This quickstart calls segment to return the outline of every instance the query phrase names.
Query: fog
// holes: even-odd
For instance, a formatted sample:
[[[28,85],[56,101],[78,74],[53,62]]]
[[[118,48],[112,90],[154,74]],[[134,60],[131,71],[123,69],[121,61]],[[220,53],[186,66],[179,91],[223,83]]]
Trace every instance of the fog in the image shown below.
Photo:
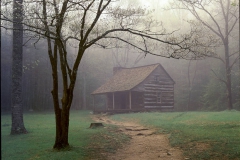
[[[138,50],[133,48],[129,45],[124,45],[124,48],[115,48],[105,49],[96,46],[88,49],[85,53],[81,61],[79,68],[72,107],[74,109],[92,109],[93,105],[91,93],[100,86],[108,81],[112,77],[113,67],[119,66],[127,68],[159,63],[163,66],[176,83],[174,87],[174,106],[176,111],[197,110],[225,110],[227,105],[226,94],[226,88],[223,83],[218,79],[224,79],[225,72],[223,63],[217,58],[206,57],[199,60],[191,60],[166,58],[143,53]],[[34,40],[29,41],[24,47],[23,72],[23,96],[24,110],[53,110],[52,98],[50,93],[52,87],[51,66],[48,57],[45,40],[41,39],[36,45]],[[152,12],[147,16],[151,16],[154,20],[161,22],[167,33],[176,31],[175,35],[188,33],[190,28],[189,20],[197,20],[188,11],[177,9],[173,9],[175,1],[169,1],[148,0],[150,1],[136,0],[132,1],[120,0],[119,5],[123,7],[127,7],[135,5],[135,7],[144,7]],[[11,67],[11,31],[2,30],[2,43],[1,66],[1,74],[2,72],[1,83],[2,87],[1,92],[2,102],[1,100],[2,111],[10,111]],[[237,101],[239,94],[238,90],[239,86],[239,74],[238,61],[232,66],[232,92],[234,109],[240,109],[239,101]],[[77,43],[70,40],[67,44],[68,58],[70,61],[70,65],[72,65],[77,53]],[[237,51],[239,46],[239,34],[234,34],[229,39],[230,50],[233,53]],[[100,107],[105,105],[104,96],[98,96],[95,104]],[[224,48],[222,44],[215,48],[217,55],[224,56]],[[239,33],[238,24],[233,29],[233,33]],[[159,46],[159,53],[166,52]],[[208,29],[206,34],[213,34]],[[212,5],[212,10],[217,10]],[[60,89],[59,97],[62,94]],[[207,22],[210,17],[206,17]],[[191,99],[188,98],[191,93]],[[234,58],[229,61],[233,62]],[[233,57],[237,57],[236,53]],[[25,41],[28,41],[26,36]]]
[[[99,0],[47,0],[39,1],[23,0],[1,0],[1,138],[1,158],[8,160],[17,159],[55,159],[62,160],[71,159],[75,160],[88,159],[116,160],[181,159],[240,159],[240,103],[239,2],[235,0]],[[23,23],[23,38],[18,28],[22,31],[20,23]],[[23,59],[21,59],[21,47],[23,51]]]

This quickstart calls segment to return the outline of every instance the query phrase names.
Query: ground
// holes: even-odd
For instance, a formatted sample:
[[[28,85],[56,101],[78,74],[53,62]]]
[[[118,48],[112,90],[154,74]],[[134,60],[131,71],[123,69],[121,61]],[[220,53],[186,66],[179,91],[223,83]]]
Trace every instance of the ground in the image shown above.
[[[187,159],[189,158],[183,157],[182,151],[178,148],[174,148],[170,146],[168,138],[168,136],[169,135],[156,133],[155,129],[151,128],[147,128],[138,124],[135,122],[119,122],[111,120],[105,115],[95,115],[92,117],[96,122],[100,122],[106,124],[111,124],[119,126],[119,132],[122,132],[130,136],[131,138],[130,142],[124,145],[122,148],[118,149],[116,153],[109,153],[107,156],[109,160],[132,160],[151,159],[174,160],[178,160]]]

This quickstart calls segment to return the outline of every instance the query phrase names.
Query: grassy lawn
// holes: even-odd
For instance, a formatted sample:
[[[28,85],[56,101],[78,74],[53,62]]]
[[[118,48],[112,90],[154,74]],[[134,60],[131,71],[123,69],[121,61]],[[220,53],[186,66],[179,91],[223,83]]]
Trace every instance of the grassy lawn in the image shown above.
[[[147,113],[121,114],[112,116],[112,119],[122,121],[136,121],[144,125],[155,128],[161,133],[165,133],[169,135],[171,145],[177,147],[181,148],[184,152],[184,156],[193,159],[214,159],[218,160],[222,159],[240,159],[240,111],[224,111],[222,112],[181,112],[161,113],[157,112]]]
[[[11,115],[1,115],[1,159],[8,160],[32,160],[36,159],[45,160],[64,160],[68,159],[75,160],[85,160],[97,158],[98,159],[105,159],[104,152],[113,152],[124,143],[130,139],[125,135],[121,134],[117,132],[116,126],[109,126],[108,124],[106,128],[94,129],[89,129],[90,123],[93,122],[90,117],[90,111],[73,111],[70,115],[70,120],[69,139],[70,147],[64,151],[58,151],[51,149],[54,143],[55,137],[55,126],[54,113],[31,113],[24,114],[24,120],[25,126],[29,132],[28,134],[12,136],[10,135],[11,123]]]
[[[52,149],[55,138],[55,128],[54,113],[31,113],[24,114],[24,122],[29,134],[14,136],[9,135],[11,124],[11,115],[1,115],[1,158],[5,160],[18,160],[23,159],[32,160],[36,159],[45,160],[63,160],[68,159],[75,160],[106,159],[105,152],[115,152],[116,149],[129,141],[129,137],[118,132],[118,127],[104,124],[107,128],[93,129],[88,128],[91,122],[93,122],[90,117],[90,111],[72,111],[70,117],[70,121],[69,142],[71,146],[64,151],[57,151]],[[148,113],[143,113],[125,114],[113,115],[111,118],[115,120],[124,121],[136,121],[144,125],[155,128],[161,133],[168,134],[172,146],[181,148],[184,152],[184,156],[193,159],[214,159],[218,160],[223,159],[240,159],[240,112],[236,112],[225,111],[223,112],[182,112],[160,113],[156,112]]]

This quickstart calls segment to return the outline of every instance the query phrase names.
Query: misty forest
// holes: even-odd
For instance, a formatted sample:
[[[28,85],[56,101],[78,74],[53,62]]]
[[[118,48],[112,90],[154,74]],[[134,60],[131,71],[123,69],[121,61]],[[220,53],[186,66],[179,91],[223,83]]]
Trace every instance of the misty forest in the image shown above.
[[[1,0],[1,136],[2,142],[1,153],[2,159],[92,159],[115,160],[126,159],[130,160],[139,159],[225,159],[240,160],[240,61],[239,18],[239,0],[79,0]]]

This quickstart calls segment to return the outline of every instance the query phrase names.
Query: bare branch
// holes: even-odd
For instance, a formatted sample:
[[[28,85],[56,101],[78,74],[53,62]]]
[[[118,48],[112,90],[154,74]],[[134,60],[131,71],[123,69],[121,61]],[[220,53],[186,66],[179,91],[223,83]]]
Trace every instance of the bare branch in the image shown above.
[[[238,61],[240,56],[238,55],[229,67],[230,71],[231,70],[234,64]]]
[[[216,78],[217,79],[222,82],[226,85],[227,85],[227,82],[219,77],[217,75],[214,70],[211,69],[211,70],[214,74]]]
[[[96,24],[100,17],[102,13],[109,4],[110,4],[111,0],[108,0],[106,4],[102,6],[103,0],[100,1],[100,2],[96,16],[90,27],[88,29],[83,39],[83,42],[85,42],[89,35],[92,30]]]

